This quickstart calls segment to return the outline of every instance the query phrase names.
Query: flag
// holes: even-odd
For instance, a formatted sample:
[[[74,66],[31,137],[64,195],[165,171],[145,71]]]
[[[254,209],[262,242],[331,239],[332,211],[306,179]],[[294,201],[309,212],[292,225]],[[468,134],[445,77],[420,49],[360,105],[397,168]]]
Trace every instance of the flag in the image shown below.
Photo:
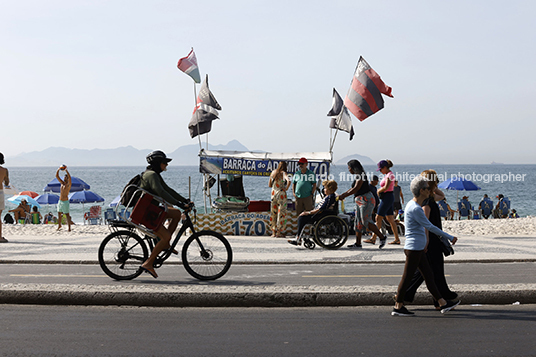
[[[337,129],[350,133],[350,140],[352,140],[355,133],[353,127],[350,115],[347,108],[343,103],[343,101],[338,92],[333,88],[333,101],[331,110],[326,114],[331,117],[330,128]]]
[[[192,118],[188,125],[190,133],[192,139],[198,135],[210,132],[211,130],[212,121],[218,118],[218,110],[221,110],[221,107],[210,90],[208,84],[208,74],[202,85],[198,94],[196,107],[195,106]]]
[[[372,115],[380,110],[384,107],[384,102],[381,94],[393,97],[391,93],[392,89],[383,82],[379,76],[362,57],[360,57],[350,88],[345,98],[344,103],[349,110],[353,114],[361,121]]]
[[[178,69],[190,76],[194,81],[196,83],[200,83],[201,81],[200,75],[199,71],[196,57],[193,48],[187,56],[179,60],[177,65]]]

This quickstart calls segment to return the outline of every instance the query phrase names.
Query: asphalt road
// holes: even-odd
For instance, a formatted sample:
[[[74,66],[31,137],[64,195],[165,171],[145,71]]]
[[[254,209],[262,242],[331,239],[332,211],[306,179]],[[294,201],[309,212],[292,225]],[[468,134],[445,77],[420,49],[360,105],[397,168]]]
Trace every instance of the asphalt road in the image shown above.
[[[142,308],[127,307],[0,305],[0,355],[20,356],[38,355],[43,356],[223,356],[388,356],[535,356],[533,332],[536,319],[536,305],[480,306],[459,306],[456,310],[444,315],[427,307],[412,306],[415,317],[394,317],[390,315],[391,307],[285,308]]]
[[[191,277],[181,265],[165,265],[158,270],[160,278],[156,280],[145,274],[132,281],[116,282],[104,274],[98,265],[54,264],[35,265],[31,264],[1,264],[0,269],[0,279],[4,283],[81,284],[97,285],[116,284],[134,284],[152,282],[160,284],[202,284],[225,285],[306,285],[335,286],[398,285],[403,269],[403,264],[323,264],[309,265],[301,264],[291,265],[283,264],[261,265],[233,265],[228,273],[222,278],[213,282],[201,282]],[[536,284],[536,262],[519,262],[517,263],[466,263],[446,264],[445,269],[449,284]]]

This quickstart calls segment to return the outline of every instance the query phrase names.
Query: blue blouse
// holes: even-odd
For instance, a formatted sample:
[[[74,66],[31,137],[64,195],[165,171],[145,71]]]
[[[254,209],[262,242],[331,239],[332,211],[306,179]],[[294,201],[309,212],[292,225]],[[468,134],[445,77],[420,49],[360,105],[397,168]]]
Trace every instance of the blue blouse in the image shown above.
[[[427,240],[426,237],[425,229],[439,236],[443,236],[451,241],[455,238],[435,226],[427,219],[421,206],[413,200],[410,200],[405,209],[405,244],[404,249],[418,251],[425,249]]]

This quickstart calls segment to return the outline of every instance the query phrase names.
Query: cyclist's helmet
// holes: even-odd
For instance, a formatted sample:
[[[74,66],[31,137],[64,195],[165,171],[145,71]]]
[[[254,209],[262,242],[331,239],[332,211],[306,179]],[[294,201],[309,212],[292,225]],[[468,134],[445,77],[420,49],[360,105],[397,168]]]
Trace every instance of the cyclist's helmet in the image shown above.
[[[154,163],[157,164],[164,162],[169,162],[173,160],[171,158],[167,158],[165,153],[163,151],[157,150],[148,154],[146,157],[147,162],[151,165]]]

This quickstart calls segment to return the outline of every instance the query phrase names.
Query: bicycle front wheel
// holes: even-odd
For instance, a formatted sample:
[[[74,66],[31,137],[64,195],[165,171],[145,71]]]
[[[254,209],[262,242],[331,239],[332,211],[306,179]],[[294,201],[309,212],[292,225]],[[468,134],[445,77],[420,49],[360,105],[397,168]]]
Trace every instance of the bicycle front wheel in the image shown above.
[[[232,263],[232,250],[230,245],[226,238],[221,234],[213,231],[205,231],[197,232],[188,238],[184,244],[182,251],[182,261],[185,268],[190,275],[200,280],[214,280],[219,278],[225,274],[229,269]]]
[[[118,280],[128,280],[136,278],[143,272],[139,267],[148,257],[148,249],[142,239],[136,234],[130,231],[123,230],[111,233],[104,239],[99,248],[98,255],[99,263],[103,271],[112,278]]]

